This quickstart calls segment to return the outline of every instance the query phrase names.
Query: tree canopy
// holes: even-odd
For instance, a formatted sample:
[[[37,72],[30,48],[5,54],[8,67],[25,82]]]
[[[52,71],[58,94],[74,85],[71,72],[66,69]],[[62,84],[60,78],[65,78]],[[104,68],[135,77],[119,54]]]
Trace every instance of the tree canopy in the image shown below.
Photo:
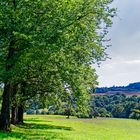
[[[74,93],[80,103],[89,95],[88,91],[91,86],[96,85],[96,77],[95,70],[92,69],[90,64],[103,60],[107,57],[105,52],[106,48],[103,44],[108,27],[110,27],[112,23],[111,19],[115,14],[115,10],[108,5],[113,1],[111,0],[101,0],[103,1],[95,0],[56,0],[16,0],[6,1],[8,0],[0,2],[0,57],[0,82],[4,84],[3,98],[0,121],[0,129],[5,130],[10,130],[10,113],[11,97],[16,97],[13,95],[17,94],[26,96],[28,95],[29,98],[38,93],[51,93],[52,97],[61,96],[61,94],[65,93],[65,85],[69,85],[69,90]]]

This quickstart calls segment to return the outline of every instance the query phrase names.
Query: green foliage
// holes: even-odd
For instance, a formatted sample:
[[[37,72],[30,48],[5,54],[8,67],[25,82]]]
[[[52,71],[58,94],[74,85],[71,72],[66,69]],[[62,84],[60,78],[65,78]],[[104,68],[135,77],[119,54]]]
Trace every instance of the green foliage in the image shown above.
[[[134,119],[135,119],[139,120],[140,118],[140,110],[136,109],[133,109],[131,114],[130,114],[129,118]]]
[[[140,109],[140,97],[138,96],[125,96],[124,94],[116,93],[118,94],[111,95],[107,95],[93,96],[91,99],[90,104],[93,116],[98,116],[107,117],[107,116],[118,118],[128,118],[134,114],[133,112],[132,114],[133,110],[137,109],[136,110]]]
[[[92,0],[85,1],[85,0],[80,1],[78,0],[74,1],[72,0],[68,2],[67,0],[61,1],[50,0],[46,2],[45,0],[41,1],[34,1],[30,0],[26,1],[21,0],[21,1],[16,0],[15,3],[11,0],[10,2],[6,1],[1,2],[0,7],[0,17],[1,21],[0,28],[1,32],[0,36],[1,40],[1,57],[0,66],[2,67],[1,72],[1,76],[3,83],[6,80],[10,80],[18,82],[24,80],[29,80],[30,76],[26,77],[28,72],[34,75],[34,73],[38,80],[40,65],[44,69],[41,74],[43,74],[43,81],[50,82],[54,85],[64,81],[71,85],[73,90],[84,90],[87,86],[91,85],[93,81],[95,81],[90,65],[87,63],[92,62],[99,61],[105,57],[104,47],[102,44],[102,40],[106,32],[101,34],[97,33],[97,30],[101,31],[101,23],[104,23],[105,27],[111,26],[111,17],[115,15],[115,10],[109,8],[110,0],[101,2]],[[13,51],[13,55],[6,63],[6,57],[9,50],[12,46]],[[5,63],[12,65],[11,69],[5,72]],[[72,83],[83,84],[80,86]],[[14,43],[9,47],[10,42]],[[84,82],[86,78],[89,82]],[[51,81],[55,79],[56,83]]]
[[[140,110],[136,109],[131,110],[135,113],[140,114]]]
[[[129,118],[134,119],[135,119],[139,120],[140,118],[140,114],[133,112],[129,115]]]
[[[51,72],[58,72],[59,76],[57,74],[58,78],[60,78],[71,84],[70,80],[75,77],[78,80],[74,83],[81,81],[81,77],[86,75],[81,71],[85,71],[91,73],[90,67],[87,63],[92,61],[101,60],[105,55],[104,48],[102,44],[102,40],[104,33],[100,36],[97,32],[101,27],[101,23],[104,23],[105,27],[111,25],[111,18],[115,13],[115,9],[110,9],[108,5],[112,1],[100,1],[102,2],[91,0],[86,1],[84,0],[80,1],[78,0],[74,1],[72,0],[68,2],[67,0],[61,1],[50,0],[46,2],[45,0],[41,1],[31,1],[33,0],[23,1],[24,0],[18,1],[12,2],[5,1],[1,2],[0,7],[0,16],[1,22],[0,27],[1,31],[1,59],[0,63],[4,70],[4,66],[5,62],[12,65],[12,69],[10,71],[0,72],[4,74],[2,74],[3,81],[12,79],[13,80],[26,79],[25,75],[27,68],[28,70],[27,64],[31,67],[37,63],[42,63],[47,70],[48,71],[44,73]],[[6,62],[6,57],[9,50],[9,46],[10,42],[13,42],[12,47],[14,51],[13,56]],[[75,76],[72,76],[72,73],[75,73]],[[23,66],[21,69],[21,65]]]
[[[0,76],[0,82],[3,83],[9,87],[9,93],[2,99],[7,102],[7,96],[11,95],[12,105],[18,106],[19,105],[25,106],[25,101],[35,96],[41,95],[43,97],[47,96],[47,99],[59,102],[60,103],[66,92],[65,86],[68,85],[70,91],[76,99],[76,105],[81,112],[86,112],[89,96],[89,89],[97,84],[96,80],[97,76],[94,69],[91,66],[92,63],[100,62],[107,57],[106,51],[106,46],[103,44],[105,36],[107,33],[108,27],[110,27],[112,23],[111,19],[116,14],[114,9],[110,7],[112,0],[105,0],[101,1],[97,0],[65,0],[61,1],[51,0],[13,0],[11,1],[2,1],[0,4]],[[10,116],[9,112],[10,104],[4,102],[3,109],[6,108],[7,117]],[[1,117],[7,119],[4,111],[3,112]]]

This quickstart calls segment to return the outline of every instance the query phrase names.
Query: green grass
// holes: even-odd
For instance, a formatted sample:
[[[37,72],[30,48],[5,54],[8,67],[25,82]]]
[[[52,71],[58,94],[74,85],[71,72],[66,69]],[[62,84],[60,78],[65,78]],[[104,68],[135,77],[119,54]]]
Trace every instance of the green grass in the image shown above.
[[[12,126],[12,131],[13,132],[9,133],[0,132],[0,140],[140,140],[140,121],[135,120],[121,119],[107,119],[103,118],[93,119],[75,119],[77,118],[66,119],[62,116],[56,116],[48,115],[50,116],[42,115],[27,115],[29,116],[25,116],[25,125]]]

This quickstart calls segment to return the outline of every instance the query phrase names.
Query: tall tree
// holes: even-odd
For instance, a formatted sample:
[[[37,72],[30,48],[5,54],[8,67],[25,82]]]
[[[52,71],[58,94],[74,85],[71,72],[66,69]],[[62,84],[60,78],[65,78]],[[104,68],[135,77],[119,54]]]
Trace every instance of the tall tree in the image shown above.
[[[46,77],[51,79],[55,85],[59,84],[64,86],[66,83],[70,85],[73,91],[77,96],[82,97],[86,96],[87,92],[87,88],[91,85],[95,78],[92,74],[93,73],[90,64],[103,59],[106,57],[105,48],[102,43],[103,39],[107,32],[107,28],[111,25],[111,18],[115,15],[115,10],[110,8],[109,5],[113,0],[74,0],[65,0],[61,1],[51,0],[45,1],[47,0],[38,1],[40,0],[10,0],[12,1],[5,0],[0,3],[0,46],[1,44],[0,53],[0,79],[2,83],[4,83],[3,101],[2,105],[0,121],[0,129],[8,131],[10,128],[10,94],[14,93],[13,88],[15,84],[25,80],[25,75],[24,71],[28,65],[32,65],[32,63],[36,63],[37,65],[43,62],[45,68],[44,72],[46,75]],[[86,78],[91,76],[90,81]],[[38,71],[39,75],[43,74]],[[22,65],[26,67],[20,67],[22,63]],[[54,81],[58,78],[57,82]]]

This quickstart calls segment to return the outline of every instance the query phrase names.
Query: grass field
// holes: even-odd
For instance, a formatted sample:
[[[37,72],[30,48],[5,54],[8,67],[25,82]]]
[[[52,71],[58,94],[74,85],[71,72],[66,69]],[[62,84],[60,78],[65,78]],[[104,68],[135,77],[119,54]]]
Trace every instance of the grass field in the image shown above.
[[[93,119],[75,119],[77,118],[66,119],[62,116],[54,116],[48,115],[50,116],[42,115],[28,115],[30,116],[25,116],[25,125],[13,126],[12,127],[12,132],[7,134],[8,133],[0,132],[0,140],[140,140],[140,121],[135,120],[121,119],[107,119],[103,118]]]

